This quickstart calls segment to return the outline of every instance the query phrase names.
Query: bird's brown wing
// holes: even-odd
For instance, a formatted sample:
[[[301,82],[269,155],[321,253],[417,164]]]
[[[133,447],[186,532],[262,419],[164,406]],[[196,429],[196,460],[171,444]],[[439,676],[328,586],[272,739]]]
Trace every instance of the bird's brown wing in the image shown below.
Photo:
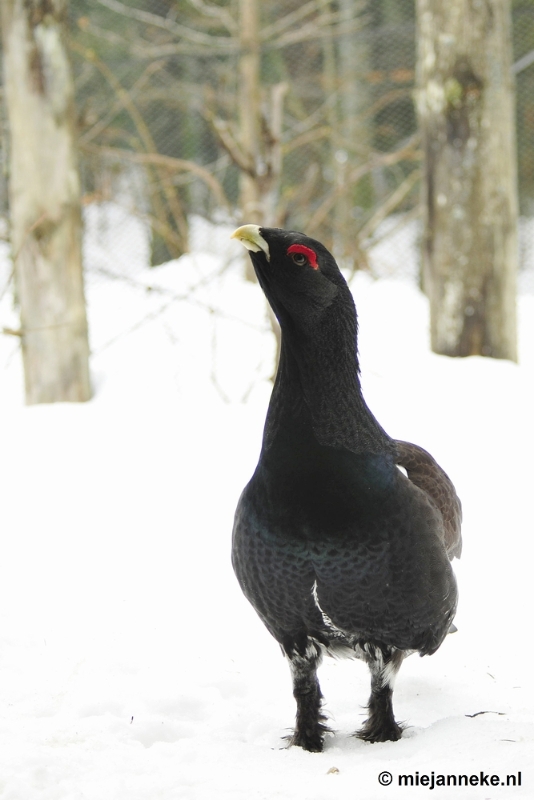
[[[444,544],[449,558],[460,557],[462,548],[461,530],[462,512],[461,502],[456,493],[454,485],[448,476],[429,453],[422,448],[412,443],[396,440],[397,456],[396,463],[405,469],[410,480],[427,494],[441,513],[444,522],[445,538]]]

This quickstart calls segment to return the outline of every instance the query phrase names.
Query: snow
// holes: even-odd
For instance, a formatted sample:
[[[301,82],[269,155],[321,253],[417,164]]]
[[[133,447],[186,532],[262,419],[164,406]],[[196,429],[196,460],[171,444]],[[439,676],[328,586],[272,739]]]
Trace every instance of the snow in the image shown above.
[[[534,356],[534,296],[520,296],[520,365],[478,358],[452,360],[428,352],[428,304],[411,281],[358,274],[352,283],[360,318],[360,347],[365,399],[389,433],[427,447],[454,479],[465,508],[464,553],[457,567],[461,597],[455,632],[432,658],[409,657],[399,672],[394,699],[397,717],[409,726],[400,742],[368,745],[350,736],[364,720],[370,679],[363,663],[326,660],[319,673],[333,729],[322,755],[282,746],[295,715],[288,670],[277,646],[241,594],[230,565],[230,538],[235,502],[257,463],[274,351],[259,287],[242,281],[239,245],[226,245],[226,230],[208,232],[197,222],[194,253],[154,271],[134,261],[143,251],[136,236],[131,272],[114,263],[123,280],[110,279],[111,262],[87,280],[95,398],[87,404],[23,407],[20,361],[16,337],[1,337],[2,389],[0,399],[2,557],[0,563],[0,797],[4,800],[342,800],[424,796],[429,787],[398,788],[399,774],[522,774],[522,787],[435,787],[432,797],[533,798],[532,741],[534,737],[530,565],[532,532]],[[0,307],[3,325],[16,328],[6,295]],[[102,267],[103,252],[94,242],[90,265]],[[394,784],[381,787],[377,777],[387,769]],[[222,275],[216,247],[224,247]]]

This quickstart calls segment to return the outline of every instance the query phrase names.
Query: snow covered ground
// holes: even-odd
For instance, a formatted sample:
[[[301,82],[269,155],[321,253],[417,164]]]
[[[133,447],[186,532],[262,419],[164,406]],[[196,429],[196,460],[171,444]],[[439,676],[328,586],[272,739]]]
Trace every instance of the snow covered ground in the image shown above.
[[[520,297],[521,365],[482,359],[451,360],[429,353],[427,303],[411,282],[358,275],[352,285],[360,317],[360,346],[365,399],[389,433],[426,446],[454,479],[465,506],[464,554],[457,568],[461,597],[456,632],[432,658],[410,657],[402,667],[395,692],[396,714],[409,725],[401,742],[369,745],[350,736],[363,720],[370,686],[363,663],[326,661],[319,673],[334,733],[321,755],[281,747],[295,716],[288,670],[277,646],[240,593],[229,564],[230,538],[234,506],[256,463],[269,393],[273,350],[259,287],[242,281],[238,264],[213,279],[220,267],[211,236],[202,250],[155,271],[137,267],[127,283],[104,276],[87,282],[95,396],[91,403],[23,408],[18,343],[8,336],[0,338],[0,476],[2,537],[0,565],[0,799],[5,800],[364,800],[426,796],[429,786],[399,787],[399,775],[498,775],[500,781],[521,771],[521,786],[435,787],[431,796],[441,798],[533,798],[534,691],[532,677],[532,598],[534,343],[534,296]],[[7,296],[0,307],[3,325],[11,324]],[[228,244],[224,259],[240,253],[238,244]],[[378,776],[389,771],[393,784],[381,786]]]

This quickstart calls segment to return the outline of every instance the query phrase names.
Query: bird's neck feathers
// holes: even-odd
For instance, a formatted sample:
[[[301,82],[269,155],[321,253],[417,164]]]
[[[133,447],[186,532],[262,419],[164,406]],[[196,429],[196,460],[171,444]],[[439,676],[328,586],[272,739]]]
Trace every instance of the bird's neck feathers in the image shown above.
[[[369,410],[362,395],[357,354],[357,321],[353,304],[350,309],[334,309],[320,320],[315,320],[313,329],[288,325],[282,327],[282,342],[279,366],[265,427],[264,449],[272,448],[280,436],[288,438],[293,430],[300,442],[306,436],[313,438],[318,444],[346,449],[356,453],[376,453],[393,452],[393,443]]]

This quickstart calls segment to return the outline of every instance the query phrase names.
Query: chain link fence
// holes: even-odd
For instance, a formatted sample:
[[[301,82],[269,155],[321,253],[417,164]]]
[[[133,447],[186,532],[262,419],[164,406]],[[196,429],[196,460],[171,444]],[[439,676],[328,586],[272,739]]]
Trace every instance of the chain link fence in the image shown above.
[[[69,27],[79,121],[79,143],[85,217],[85,261],[87,286],[112,278],[134,281],[148,265],[156,266],[191,250],[213,252],[223,246],[207,223],[229,225],[256,220],[240,217],[247,181],[256,183],[267,200],[263,210],[271,224],[305,231],[328,244],[347,269],[365,268],[380,276],[410,271],[417,280],[421,157],[414,105],[416,37],[414,0],[332,0],[249,2],[259,10],[259,20],[240,18],[244,5],[236,0],[218,4],[197,0],[70,0]],[[534,290],[534,0],[513,0],[513,41],[517,96],[517,141],[520,212],[521,290]],[[7,238],[7,127],[3,103],[0,118],[0,237]],[[256,152],[247,152],[247,135]]]
[[[189,241],[188,219],[194,214],[216,222],[226,218],[238,221],[240,169],[238,148],[243,120],[240,61],[243,45],[238,28],[237,2],[224,7],[206,5],[199,0],[183,3],[160,0],[75,0],[70,7],[73,51],[79,111],[82,169],[87,205],[113,202],[150,225],[150,263],[158,264],[202,243]],[[263,6],[258,27],[260,108],[266,130],[259,131],[260,139],[279,134],[281,169],[275,192],[275,224],[304,230],[322,239],[355,267],[369,266],[369,256],[380,271],[379,243],[404,223],[413,239],[418,211],[420,162],[413,96],[415,72],[415,9],[413,0],[347,0],[335,3],[274,3]],[[527,221],[534,213],[534,2],[513,3],[513,40],[517,96],[518,167],[521,222],[522,266],[530,262],[534,236]],[[272,130],[276,88],[280,89],[282,124]],[[119,243],[121,224],[112,226]]]
[[[214,221],[239,221],[240,195],[248,155],[242,145],[247,114],[254,116],[255,108],[245,108],[242,37],[237,24],[237,3],[224,9],[195,2],[180,4],[151,0],[124,3],[116,0],[71,3],[72,39],[79,112],[83,180],[88,204],[116,203],[150,225],[150,263],[162,263],[204,243],[190,240],[189,220],[193,214]],[[369,253],[391,226],[392,214],[408,223],[417,216],[420,155],[413,104],[415,23],[413,2],[347,0],[336,3],[273,3],[263,6],[257,31],[258,85],[248,93],[258,92],[259,120],[255,133],[259,143],[253,156],[259,167],[274,173],[273,160],[279,159],[278,174],[264,182],[263,191],[272,198],[271,224],[303,230],[325,241],[350,268],[369,267]],[[114,225],[116,243],[121,240],[120,225]]]

